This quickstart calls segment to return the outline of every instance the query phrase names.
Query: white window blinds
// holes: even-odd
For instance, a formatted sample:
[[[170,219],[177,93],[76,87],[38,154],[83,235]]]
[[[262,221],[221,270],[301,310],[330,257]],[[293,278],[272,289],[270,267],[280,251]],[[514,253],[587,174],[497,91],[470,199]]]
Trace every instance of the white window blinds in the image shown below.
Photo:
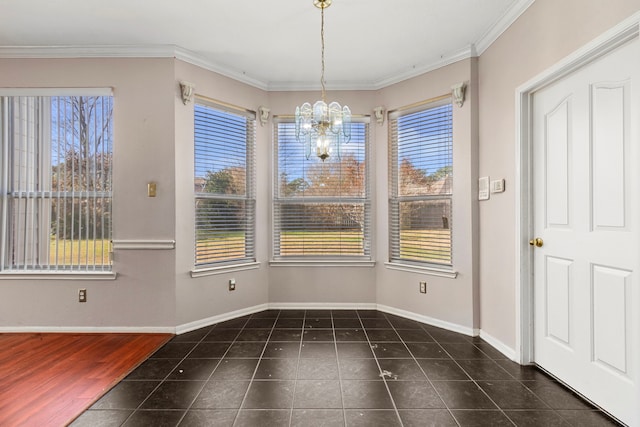
[[[339,258],[371,259],[371,209],[368,171],[369,165],[368,160],[369,129],[368,118],[353,119],[351,141],[341,146],[340,158],[336,153],[324,162],[314,156],[306,160],[304,146],[295,138],[295,124],[276,118],[274,129],[275,148],[273,226],[273,255],[275,260],[302,258],[332,259]]]
[[[0,120],[2,155],[0,182],[2,188],[0,233],[1,271],[111,271],[112,145],[112,120],[113,100],[112,96],[9,96],[0,98]]]
[[[235,109],[201,100],[196,101],[194,119],[195,143],[195,172],[194,181],[195,203],[195,267],[218,263],[255,261],[255,181],[254,177],[255,163],[255,113]]]
[[[390,262],[426,263],[452,266],[451,230],[453,225],[451,220],[452,204],[453,158],[452,107],[450,99],[446,101],[428,105],[417,111],[391,113],[389,123],[390,157],[390,193],[389,206]]]

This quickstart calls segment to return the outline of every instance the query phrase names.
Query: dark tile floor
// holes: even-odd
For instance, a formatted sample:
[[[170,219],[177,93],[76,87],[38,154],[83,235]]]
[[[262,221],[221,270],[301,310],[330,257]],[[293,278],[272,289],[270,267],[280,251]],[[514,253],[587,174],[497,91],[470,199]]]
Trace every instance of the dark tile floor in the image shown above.
[[[374,310],[269,310],[176,336],[78,418],[72,426],[305,426],[523,426],[600,426],[615,425],[612,421],[536,368],[518,366],[479,338],[473,338]]]

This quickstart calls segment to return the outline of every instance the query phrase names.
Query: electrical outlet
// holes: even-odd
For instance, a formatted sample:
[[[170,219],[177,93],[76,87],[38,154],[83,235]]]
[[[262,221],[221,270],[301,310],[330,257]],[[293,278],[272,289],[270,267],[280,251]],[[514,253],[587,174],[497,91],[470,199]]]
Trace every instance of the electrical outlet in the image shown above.
[[[426,294],[427,292],[427,282],[425,281],[421,281],[420,284],[420,293]]]
[[[78,301],[81,303],[87,302],[87,293],[86,289],[79,289],[78,296]]]
[[[236,288],[236,283],[235,279],[230,279],[228,284],[229,286],[229,291],[234,291]]]

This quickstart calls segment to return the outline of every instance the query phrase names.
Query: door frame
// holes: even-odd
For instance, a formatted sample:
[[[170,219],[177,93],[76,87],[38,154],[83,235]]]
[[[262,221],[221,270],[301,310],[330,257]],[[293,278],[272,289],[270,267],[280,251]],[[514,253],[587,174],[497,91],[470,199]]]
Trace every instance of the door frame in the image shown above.
[[[533,235],[533,207],[532,174],[533,167],[532,136],[532,103],[535,92],[579,70],[595,60],[622,45],[639,37],[640,33],[640,12],[637,12],[617,25],[522,85],[516,89],[516,148],[515,152],[516,176],[515,194],[516,206],[516,237],[515,242],[516,264],[515,280],[516,286],[516,337],[515,360],[522,364],[531,364],[535,362],[534,343],[534,329],[533,266],[533,253],[530,248],[529,241]]]

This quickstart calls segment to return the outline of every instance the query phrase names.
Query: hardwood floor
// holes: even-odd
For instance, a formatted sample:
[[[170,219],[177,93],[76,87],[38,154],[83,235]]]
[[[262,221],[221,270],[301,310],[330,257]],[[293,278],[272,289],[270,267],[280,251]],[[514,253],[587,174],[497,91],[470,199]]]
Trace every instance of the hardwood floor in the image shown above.
[[[68,333],[0,333],[0,426],[65,426],[173,336],[169,334],[90,334]]]

